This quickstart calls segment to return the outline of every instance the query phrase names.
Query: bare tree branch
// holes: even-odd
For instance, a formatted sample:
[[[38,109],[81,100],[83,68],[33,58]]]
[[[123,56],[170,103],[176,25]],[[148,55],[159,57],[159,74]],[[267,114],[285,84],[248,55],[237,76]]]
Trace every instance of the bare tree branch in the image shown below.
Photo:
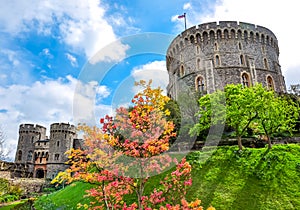
[[[0,160],[4,160],[7,159],[9,152],[10,151],[6,151],[4,146],[6,138],[6,136],[3,130],[1,124],[0,126]]]

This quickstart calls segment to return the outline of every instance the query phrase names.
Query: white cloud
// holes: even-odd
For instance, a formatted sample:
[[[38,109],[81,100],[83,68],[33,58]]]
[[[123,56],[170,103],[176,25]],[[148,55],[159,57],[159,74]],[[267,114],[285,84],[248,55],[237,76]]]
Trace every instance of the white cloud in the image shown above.
[[[116,40],[116,36],[112,27],[106,20],[104,15],[105,11],[99,0],[76,1],[68,0],[37,1],[35,0],[12,0],[10,1],[0,1],[0,30],[16,36],[21,32],[27,32],[33,29],[42,34],[49,35],[58,30],[59,30],[58,38],[75,50],[82,50],[86,55],[89,58],[95,54],[99,49]]]
[[[44,82],[36,82],[31,85],[12,85],[6,88],[0,86],[0,110],[6,110],[0,112],[0,121],[5,127],[5,133],[7,137],[6,146],[14,149],[10,156],[13,157],[17,142],[18,136],[18,126],[22,123],[37,123],[48,128],[51,123],[60,122],[67,122],[74,123],[74,118],[76,118],[73,113],[74,100],[75,88],[77,86],[81,86],[84,90],[84,92],[76,93],[82,101],[80,103],[82,109],[91,113],[94,112],[95,116],[99,118],[107,113],[110,113],[110,107],[102,104],[95,104],[94,101],[97,93],[98,100],[107,97],[109,94],[109,90],[104,86],[99,86],[97,82],[91,82],[87,84],[82,84],[80,81],[68,75],[65,79],[61,78],[57,80],[48,80]],[[92,120],[86,115],[84,119]],[[94,122],[96,120],[94,116]]]
[[[73,67],[77,67],[78,65],[77,60],[74,56],[69,53],[65,53],[65,54],[67,58],[70,62]]]
[[[152,78],[152,86],[155,87],[161,87],[162,91],[163,89],[166,94],[166,88],[168,84],[168,75],[166,67],[165,61],[154,61],[144,65],[134,68],[131,73],[135,81],[143,80],[148,81]],[[134,91],[136,92],[137,91],[134,87]]]
[[[8,49],[1,49],[0,51],[0,55],[1,54],[8,58],[9,63],[11,63],[14,67],[19,65],[20,63],[18,56],[18,53],[15,51]]]
[[[187,27],[207,22],[224,21],[228,21],[228,20],[252,23],[258,25],[263,26],[274,32],[278,40],[280,52],[279,60],[282,68],[283,74],[287,76],[292,75],[287,72],[293,69],[300,69],[300,60],[298,57],[298,50],[300,47],[300,43],[295,38],[295,34],[300,34],[300,28],[298,27],[298,21],[300,17],[299,9],[297,1],[281,1],[263,0],[265,1],[257,0],[247,1],[225,0],[220,0],[213,5],[208,1],[201,4],[193,4],[193,8],[187,12]],[[183,24],[178,19],[175,29],[178,32],[183,31]],[[299,78],[297,83],[300,83]],[[289,81],[291,79],[285,78]]]
[[[40,54],[41,55],[43,55],[47,57],[48,58],[53,58],[53,55],[51,54],[49,49],[48,48],[44,48]]]
[[[183,6],[184,11],[185,10],[192,9],[192,6],[190,2],[187,3],[186,2]]]
[[[0,77],[1,82],[0,84],[3,85],[7,85],[13,83],[17,83],[21,84],[30,83],[32,82],[33,77],[31,73],[33,65],[32,66],[32,61],[26,59],[26,53],[24,53],[18,50],[15,51],[10,49],[5,48],[1,48],[3,49],[0,49],[0,71],[1,79]]]
[[[125,45],[121,43],[122,42],[118,40],[106,46],[96,53],[89,61],[92,64],[94,64],[98,62],[105,61],[110,62],[115,61],[119,61],[123,60],[126,56],[126,51],[130,48],[129,45]]]

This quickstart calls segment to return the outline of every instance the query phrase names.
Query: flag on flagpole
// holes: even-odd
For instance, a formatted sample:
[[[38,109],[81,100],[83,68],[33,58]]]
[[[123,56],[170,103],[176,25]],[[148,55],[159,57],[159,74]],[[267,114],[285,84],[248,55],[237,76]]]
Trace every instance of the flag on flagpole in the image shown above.
[[[179,19],[184,18],[185,29],[186,31],[186,13],[182,14],[184,15],[179,15],[178,17]]]
[[[185,12],[183,15],[179,15],[178,18],[180,19],[181,18],[185,18]]]

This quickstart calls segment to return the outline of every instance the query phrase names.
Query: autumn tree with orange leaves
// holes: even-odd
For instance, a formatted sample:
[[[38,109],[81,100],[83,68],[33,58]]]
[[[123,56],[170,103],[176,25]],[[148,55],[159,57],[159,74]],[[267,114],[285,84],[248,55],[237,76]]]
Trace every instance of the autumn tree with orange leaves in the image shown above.
[[[162,95],[162,91],[159,87],[155,89],[151,88],[151,82],[140,81],[135,84],[144,89],[135,95],[132,100],[132,109],[121,107],[117,109],[115,117],[107,116],[100,118],[101,128],[84,126],[79,126],[79,129],[83,130],[85,134],[84,139],[84,149],[72,149],[68,151],[70,168],[58,175],[52,182],[60,182],[64,180],[71,182],[79,180],[91,183],[97,186],[87,191],[87,196],[93,197],[93,201],[88,205],[77,204],[81,207],[88,209],[117,209],[130,210],[141,209],[150,210],[155,209],[168,210],[183,209],[187,210],[194,209],[203,209],[200,205],[201,201],[197,200],[192,202],[187,202],[185,198],[187,187],[192,186],[191,171],[191,166],[184,158],[178,160],[167,153],[170,146],[169,142],[171,138],[176,136],[174,129],[174,124],[165,117],[171,113],[165,107],[166,103],[170,100],[167,96]],[[144,193],[145,186],[151,176],[159,174],[176,165],[175,169],[162,180],[159,187],[153,190],[153,192],[147,195]],[[124,195],[136,193],[137,203],[127,204],[124,200]],[[211,207],[208,209],[215,209]]]

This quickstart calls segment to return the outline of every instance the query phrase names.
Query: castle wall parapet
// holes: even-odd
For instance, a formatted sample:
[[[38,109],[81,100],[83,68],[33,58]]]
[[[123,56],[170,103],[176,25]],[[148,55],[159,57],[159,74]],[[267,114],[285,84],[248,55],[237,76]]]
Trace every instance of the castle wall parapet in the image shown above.
[[[27,133],[25,132],[29,133],[27,132],[38,133],[46,133],[46,127],[36,124],[21,124],[19,127],[19,133]]]

